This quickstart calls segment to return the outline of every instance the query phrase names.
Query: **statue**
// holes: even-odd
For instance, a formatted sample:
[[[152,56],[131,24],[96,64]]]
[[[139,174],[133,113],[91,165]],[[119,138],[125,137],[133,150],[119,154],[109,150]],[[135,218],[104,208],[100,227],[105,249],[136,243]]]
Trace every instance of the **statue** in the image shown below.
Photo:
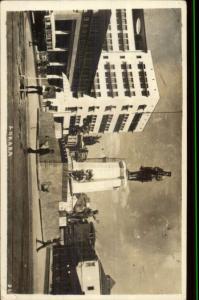
[[[141,166],[139,171],[132,172],[127,170],[128,180],[134,181],[147,182],[155,180],[159,181],[163,180],[163,176],[171,176],[171,172],[167,171],[165,171],[161,168],[157,167],[145,167]]]
[[[75,170],[70,173],[70,175],[75,181],[82,182],[91,181],[93,176],[93,171],[90,169],[86,169],[88,170]]]

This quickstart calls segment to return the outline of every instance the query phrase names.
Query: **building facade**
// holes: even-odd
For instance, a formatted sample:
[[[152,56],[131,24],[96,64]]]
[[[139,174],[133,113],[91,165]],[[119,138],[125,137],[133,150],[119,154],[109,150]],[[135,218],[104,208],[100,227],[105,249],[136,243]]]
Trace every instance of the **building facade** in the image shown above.
[[[147,50],[144,19],[144,14],[143,10],[111,10],[111,17],[99,62],[93,85],[89,95],[79,95],[77,99],[74,99],[73,94],[65,91],[52,100],[52,104],[47,111],[53,113],[55,118],[62,124],[62,135],[66,134],[69,127],[76,125],[82,125],[86,120],[90,125],[90,133],[103,133],[134,132],[139,132],[143,130],[155,108],[159,98],[159,94],[150,50]]]
[[[52,274],[49,286],[50,286],[50,293],[56,295],[62,294],[73,295],[85,295],[93,294],[97,295],[104,294],[111,294],[111,289],[115,283],[111,276],[105,274],[102,264],[95,250],[95,241],[91,243],[91,235],[95,234],[95,229],[92,222],[82,223],[68,224],[64,231],[64,245],[54,246],[52,251],[51,264]]]
[[[63,85],[63,80],[62,73],[64,73],[69,79],[71,89],[74,97],[90,92],[101,52],[103,43],[110,20],[111,12],[110,10],[90,10],[82,11],[75,10],[71,11],[52,11],[47,13],[44,17],[45,36],[47,57],[49,63],[47,67],[47,77],[50,84],[62,87]]]

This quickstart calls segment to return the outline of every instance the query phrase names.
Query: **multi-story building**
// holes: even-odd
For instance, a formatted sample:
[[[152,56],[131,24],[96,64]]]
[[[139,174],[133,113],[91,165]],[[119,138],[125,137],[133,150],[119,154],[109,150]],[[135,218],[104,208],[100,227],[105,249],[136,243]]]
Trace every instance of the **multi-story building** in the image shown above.
[[[47,67],[47,77],[50,84],[62,87],[63,83],[62,72],[68,77],[73,95],[75,97],[90,92],[93,82],[102,49],[102,47],[110,19],[111,14],[111,10],[91,10],[81,11],[75,10],[77,11],[54,11],[46,13],[44,20],[46,48],[49,64]]]
[[[70,126],[81,125],[87,120],[90,125],[90,133],[109,133],[135,131],[138,132],[143,130],[156,106],[159,99],[159,94],[155,76],[151,53],[147,48],[143,10],[111,10],[111,19],[103,46],[103,50],[99,62],[93,86],[88,95],[81,96],[76,99],[73,98],[73,94],[66,91],[58,94],[56,99],[52,100],[52,105],[49,106],[49,112],[53,112],[55,120],[62,124],[62,133],[65,134]]]

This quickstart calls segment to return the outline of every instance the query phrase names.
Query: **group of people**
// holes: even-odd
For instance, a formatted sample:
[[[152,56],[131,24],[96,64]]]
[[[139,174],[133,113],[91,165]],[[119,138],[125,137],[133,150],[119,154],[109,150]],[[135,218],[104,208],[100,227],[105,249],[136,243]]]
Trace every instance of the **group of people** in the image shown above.
[[[93,174],[93,173],[92,169],[83,170],[83,169],[81,170],[75,170],[69,173],[70,174],[68,175],[76,181],[80,182],[84,182],[92,180]]]

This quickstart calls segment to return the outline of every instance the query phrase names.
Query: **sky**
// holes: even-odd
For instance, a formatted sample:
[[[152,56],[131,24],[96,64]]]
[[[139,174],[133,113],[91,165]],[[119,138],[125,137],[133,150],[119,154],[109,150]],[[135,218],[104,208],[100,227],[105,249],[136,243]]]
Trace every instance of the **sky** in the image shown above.
[[[112,290],[112,294],[180,293],[181,289],[181,165],[182,82],[181,47],[181,20],[180,9],[158,9],[156,10],[145,10],[145,22],[148,47],[151,51],[160,95],[160,99],[153,114],[142,133],[105,134],[101,139],[101,143],[90,147],[90,157],[98,157],[103,156],[125,158],[129,170],[137,170],[142,166],[158,166],[172,173],[172,177],[166,178],[160,182],[150,182],[146,183],[130,182],[125,190],[87,194],[91,198],[92,207],[99,209],[99,223],[96,223],[97,236],[96,249],[104,267],[105,272],[113,278],[116,283]]]

